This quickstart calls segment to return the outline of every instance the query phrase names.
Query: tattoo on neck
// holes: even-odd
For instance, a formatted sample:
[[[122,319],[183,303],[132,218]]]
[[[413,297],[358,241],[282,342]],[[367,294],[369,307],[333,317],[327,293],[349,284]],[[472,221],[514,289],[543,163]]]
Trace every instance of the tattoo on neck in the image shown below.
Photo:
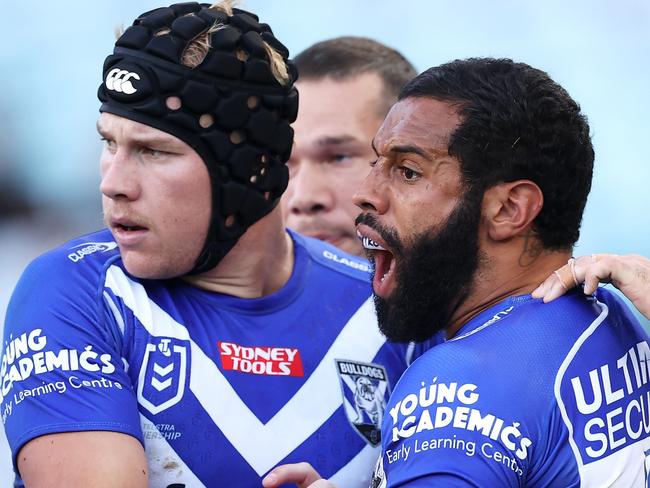
[[[519,266],[526,267],[534,263],[541,254],[548,254],[548,250],[545,250],[543,246],[539,240],[535,238],[536,234],[530,229],[523,237],[524,243],[522,252],[519,257],[518,262]]]

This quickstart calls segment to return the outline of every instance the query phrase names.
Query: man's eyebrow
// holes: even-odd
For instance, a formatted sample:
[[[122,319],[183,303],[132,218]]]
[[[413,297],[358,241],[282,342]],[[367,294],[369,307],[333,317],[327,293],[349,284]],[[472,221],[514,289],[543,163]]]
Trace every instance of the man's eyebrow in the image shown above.
[[[319,146],[334,146],[357,142],[359,141],[355,138],[348,135],[344,135],[340,136],[326,136],[318,139],[317,144]]]
[[[418,146],[414,145],[405,144],[403,145],[397,145],[390,148],[389,152],[394,153],[406,154],[411,153],[416,154],[427,160],[433,160],[430,154],[422,148]]]
[[[402,144],[400,145],[391,146],[389,150],[390,153],[399,154],[406,154],[411,153],[416,154],[429,161],[432,161],[439,151],[433,151],[429,152],[419,146],[408,144]],[[379,154],[376,147],[374,138],[371,143],[373,151],[378,155]]]
[[[152,145],[168,147],[177,145],[179,141],[173,138],[163,135],[134,134],[129,137],[132,142],[145,146]]]
[[[133,143],[144,145],[161,145],[167,146],[175,144],[176,140],[168,137],[164,135],[131,134],[130,139]],[[102,127],[99,122],[96,125],[98,133],[103,137],[108,138],[110,137],[110,132]]]

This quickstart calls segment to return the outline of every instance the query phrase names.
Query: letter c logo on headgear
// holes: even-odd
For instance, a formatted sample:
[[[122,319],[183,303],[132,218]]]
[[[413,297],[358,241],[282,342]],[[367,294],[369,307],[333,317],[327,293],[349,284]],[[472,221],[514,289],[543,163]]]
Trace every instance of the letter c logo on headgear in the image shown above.
[[[133,94],[137,92],[137,88],[135,88],[130,80],[132,79],[137,80],[141,79],[139,73],[132,72],[119,68],[114,68],[108,72],[105,82],[106,88],[112,91],[129,95]]]

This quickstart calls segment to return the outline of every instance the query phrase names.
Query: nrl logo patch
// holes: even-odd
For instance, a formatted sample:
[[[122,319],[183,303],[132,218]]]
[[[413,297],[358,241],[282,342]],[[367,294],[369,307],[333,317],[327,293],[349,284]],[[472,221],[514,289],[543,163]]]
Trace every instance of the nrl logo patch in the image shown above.
[[[177,404],[183,396],[187,380],[188,368],[188,357],[186,342],[172,338],[153,338],[156,342],[147,344],[145,350],[138,381],[138,403],[155,415]]]
[[[335,359],[337,370],[341,383],[344,408],[348,419],[360,436],[367,442],[373,446],[377,446],[381,440],[381,424],[388,397],[390,393],[387,375],[385,368],[377,364]]]

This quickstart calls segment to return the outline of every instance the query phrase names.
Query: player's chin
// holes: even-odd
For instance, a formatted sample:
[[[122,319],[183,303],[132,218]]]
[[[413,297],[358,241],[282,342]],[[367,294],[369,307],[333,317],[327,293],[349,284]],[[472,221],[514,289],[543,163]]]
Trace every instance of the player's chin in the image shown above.
[[[165,273],[156,266],[144,259],[136,257],[126,258],[123,257],[123,263],[128,273],[138,279],[165,279],[164,277]]]
[[[174,262],[173,260],[161,258],[161,256],[154,253],[137,252],[127,251],[123,253],[122,258],[124,265],[129,274],[139,279],[159,280],[179,277],[187,274],[192,268],[192,264],[188,262]]]

